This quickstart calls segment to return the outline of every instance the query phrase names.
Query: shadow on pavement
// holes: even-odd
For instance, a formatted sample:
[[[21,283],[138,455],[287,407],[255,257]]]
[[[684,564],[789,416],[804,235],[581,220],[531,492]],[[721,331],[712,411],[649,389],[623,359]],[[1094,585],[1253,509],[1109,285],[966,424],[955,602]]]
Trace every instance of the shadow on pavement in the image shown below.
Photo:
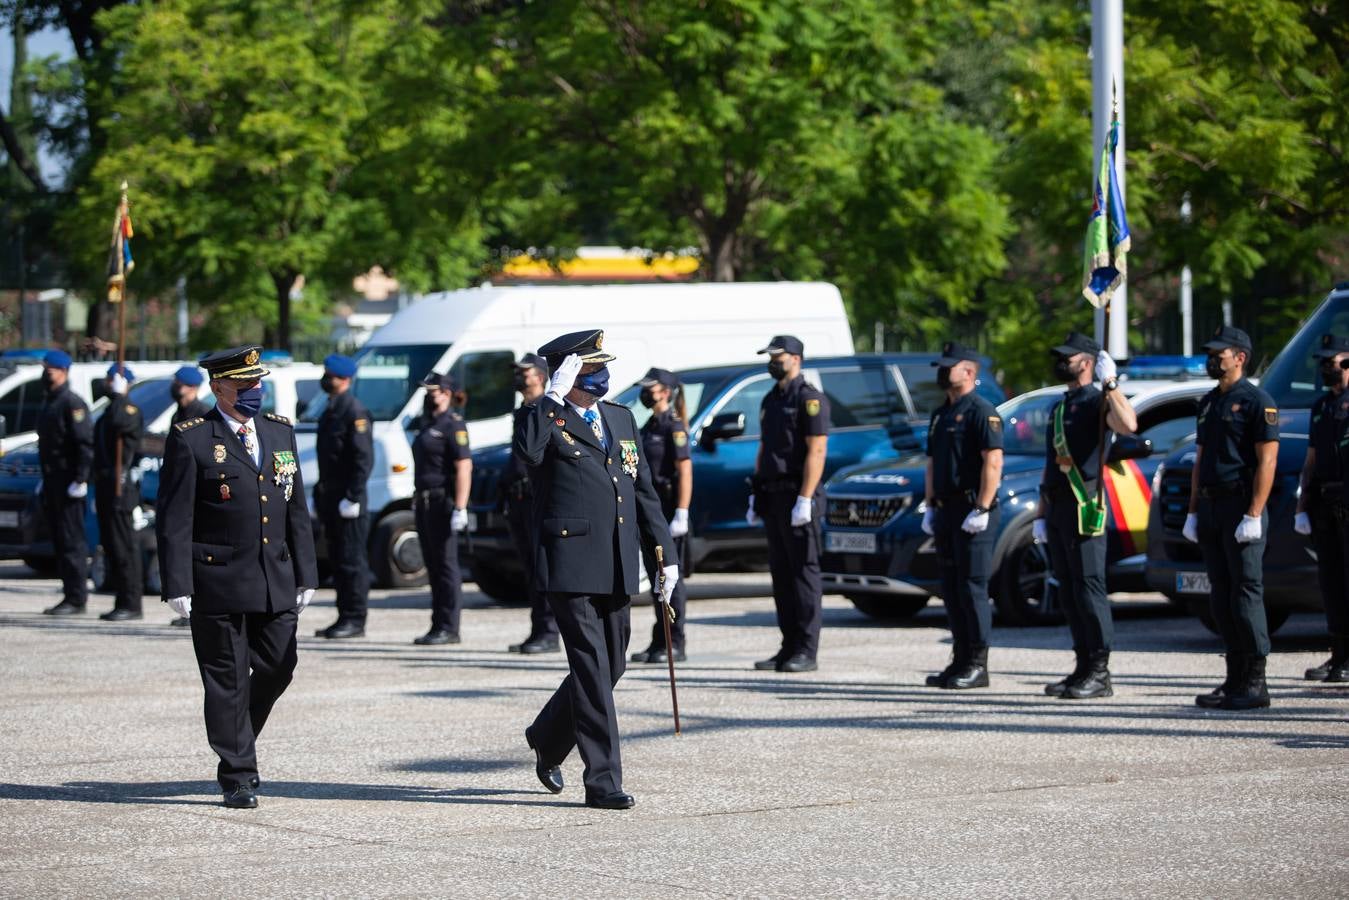
[[[263,804],[270,798],[370,802],[429,802],[474,805],[523,805],[544,807],[581,808],[581,803],[555,800],[545,790],[511,790],[341,783],[267,781],[257,791]],[[75,781],[57,785],[30,785],[0,783],[0,800],[56,801],[109,804],[204,806],[221,806],[219,795],[215,785],[206,781],[148,782]],[[512,764],[522,768],[522,778],[529,774],[527,765],[515,760]]]

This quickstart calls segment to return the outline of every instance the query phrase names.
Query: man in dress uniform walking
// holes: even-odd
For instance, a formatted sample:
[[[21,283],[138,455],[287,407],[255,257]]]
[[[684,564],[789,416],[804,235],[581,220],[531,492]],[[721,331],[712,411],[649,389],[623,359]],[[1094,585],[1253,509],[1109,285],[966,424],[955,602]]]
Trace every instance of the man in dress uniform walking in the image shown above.
[[[944,601],[953,641],[952,661],[942,672],[927,676],[926,685],[948,689],[969,689],[989,686],[988,659],[992,616],[988,587],[993,565],[993,548],[1000,512],[995,504],[1002,471],[1003,425],[994,406],[975,392],[980,363],[978,353],[956,342],[946,342],[937,362],[937,384],[946,392],[946,401],[930,417],[925,484],[925,506],[921,530],[935,538]]]
[[[370,412],[350,390],[356,373],[356,361],[346,355],[332,354],[325,358],[321,387],[330,397],[317,425],[316,451],[319,474],[314,490],[314,504],[327,541],[329,562],[332,567],[338,616],[334,623],[316,631],[316,636],[332,639],[360,637],[364,634],[370,578],[368,558],[369,518],[366,487],[374,456]]]
[[[63,588],[63,601],[43,611],[49,615],[63,616],[83,613],[87,602],[88,548],[84,525],[90,472],[93,455],[93,432],[88,407],[68,386],[68,377],[71,359],[65,351],[53,350],[44,355],[42,381],[47,393],[37,423],[39,458],[42,474],[41,494],[44,513],[52,538]]]
[[[467,504],[471,487],[472,462],[466,422],[451,406],[459,387],[452,376],[431,372],[424,378],[426,397],[421,427],[412,445],[414,464],[414,514],[432,595],[431,626],[427,633],[414,639],[417,645],[459,644],[462,602],[462,577],[458,559],[457,534],[468,526]]]
[[[1264,672],[1270,643],[1263,599],[1263,557],[1268,526],[1266,504],[1273,482],[1277,460],[1279,414],[1272,397],[1245,378],[1253,350],[1249,335],[1233,326],[1222,326],[1205,346],[1207,373],[1220,383],[1200,401],[1188,514],[1182,530],[1185,538],[1200,545],[1211,586],[1211,609],[1226,647],[1227,678],[1213,692],[1196,696],[1196,704],[1204,708],[1249,709],[1271,705]]]
[[[791,335],[779,335],[758,352],[771,356],[766,368],[776,384],[764,397],[760,409],[760,445],[753,474],[746,520],[752,526],[762,521],[766,531],[775,608],[782,639],[778,653],[754,664],[754,669],[794,673],[815,671],[822,620],[822,589],[819,515],[823,509],[820,489],[825,465],[830,414],[829,399],[802,376],[803,342]]]
[[[97,517],[108,577],[107,582],[115,594],[115,607],[99,617],[105,621],[141,620],[143,586],[142,557],[133,515],[139,503],[139,484],[130,478],[143,435],[143,418],[139,409],[128,400],[127,393],[135,374],[128,368],[114,363],[107,372],[108,406],[94,427],[95,450],[94,471]],[[117,446],[120,442],[122,449],[118,468]]]
[[[1054,358],[1054,377],[1067,385],[1067,393],[1053,408],[1046,430],[1046,461],[1040,489],[1040,502],[1033,528],[1035,542],[1047,543],[1052,567],[1072,638],[1076,666],[1070,675],[1045,687],[1047,695],[1068,699],[1087,699],[1113,695],[1108,665],[1113,642],[1113,621],[1106,586],[1106,511],[1096,505],[1100,473],[1101,406],[1106,405],[1106,424],[1114,433],[1133,434],[1138,424],[1131,405],[1118,388],[1116,363],[1094,339],[1075,332],[1050,351]],[[1103,382],[1100,390],[1092,384],[1093,374]]]
[[[175,403],[176,408],[171,419],[171,426],[186,420],[205,416],[210,408],[198,399],[200,387],[204,380],[200,369],[194,365],[185,365],[175,372],[170,388],[170,393]]]
[[[664,589],[657,601],[667,603],[678,579],[674,547],[640,447],[640,438],[633,413],[622,405],[601,401],[609,389],[607,363],[615,358],[603,350],[603,331],[593,330],[565,334],[538,349],[553,372],[546,395],[519,419],[513,440],[534,478],[535,577],[537,588],[547,594],[557,621],[571,671],[524,734],[535,754],[536,774],[547,789],[558,794],[564,787],[560,766],[575,745],[584,761],[585,805],[604,809],[629,809],[636,801],[623,790],[617,718],[612,689],[624,671],[630,631],[629,596],[638,592],[641,552],[662,548]]]
[[[205,721],[209,743],[220,759],[216,776],[228,808],[256,808],[258,773],[255,743],[274,705],[291,680],[296,664],[296,620],[312,597],[318,581],[313,541],[291,422],[281,415],[261,413],[261,379],[269,373],[259,365],[260,346],[244,346],[207,355],[203,360],[218,405],[205,416],[173,425],[167,439],[157,502],[157,533],[163,596],[178,615],[190,617],[194,649],[204,687]]]
[[[530,603],[530,633],[523,642],[509,646],[509,651],[528,655],[558,651],[560,647],[557,625],[545,594],[536,589],[534,575],[534,545],[531,535],[533,493],[529,467],[513,445],[501,483],[501,487],[509,530],[524,572],[524,580]],[[521,394],[522,403],[515,413],[516,427],[522,416],[528,415],[528,409],[542,397],[548,382],[548,363],[536,353],[527,353],[513,364],[514,389]]]
[[[1331,655],[1325,662],[1305,671],[1305,680],[1335,683],[1349,682],[1349,585],[1346,581],[1346,521],[1349,511],[1344,502],[1345,488],[1339,445],[1349,423],[1349,371],[1341,366],[1349,361],[1349,338],[1325,333],[1316,354],[1322,383],[1326,390],[1311,407],[1309,440],[1302,475],[1294,529],[1300,534],[1311,536],[1317,559],[1318,574],[1331,644]]]

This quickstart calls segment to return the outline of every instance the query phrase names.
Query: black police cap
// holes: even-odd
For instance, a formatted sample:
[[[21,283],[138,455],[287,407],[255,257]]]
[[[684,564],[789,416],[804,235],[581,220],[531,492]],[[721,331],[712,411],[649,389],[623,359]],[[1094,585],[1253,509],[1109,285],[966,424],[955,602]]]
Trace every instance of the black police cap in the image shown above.
[[[253,380],[259,379],[269,374],[269,370],[260,365],[262,347],[255,345],[247,345],[207,354],[199,360],[199,365],[207,370],[210,379]]]
[[[539,369],[546,376],[549,372],[549,367],[547,361],[541,356],[535,353],[526,353],[517,361],[513,364],[515,368],[520,370]]]
[[[1349,352],[1349,336],[1339,336],[1327,333],[1322,335],[1319,347],[1312,355],[1319,358],[1332,358],[1344,352]]]
[[[1087,353],[1094,357],[1101,351],[1101,345],[1092,338],[1077,332],[1071,332],[1064,343],[1051,349],[1050,353],[1066,357],[1070,357],[1082,353]]]
[[[681,383],[679,378],[669,370],[653,367],[647,371],[639,383],[643,387],[649,387],[659,384],[669,388],[674,388]]]
[[[772,338],[767,346],[759,350],[757,354],[767,354],[774,355],[782,353],[804,356],[804,345],[800,339],[791,335],[777,335]]]
[[[944,367],[951,367],[962,361],[980,362],[980,356],[977,351],[957,342],[951,341],[943,344],[941,357],[934,361],[929,365]]]
[[[592,329],[564,334],[538,348],[538,354],[546,359],[550,369],[555,369],[566,357],[574,354],[579,356],[583,364],[607,363],[617,358],[603,350],[604,333],[602,329]]]
[[[1227,348],[1239,349],[1250,353],[1254,349],[1249,335],[1244,331],[1233,326],[1221,326],[1214,334],[1213,338],[1204,344],[1202,349],[1206,351],[1220,351]]]
[[[422,384],[427,387],[437,387],[450,392],[458,390],[458,386],[456,381],[452,375],[448,374],[441,374],[431,370],[422,380]]]

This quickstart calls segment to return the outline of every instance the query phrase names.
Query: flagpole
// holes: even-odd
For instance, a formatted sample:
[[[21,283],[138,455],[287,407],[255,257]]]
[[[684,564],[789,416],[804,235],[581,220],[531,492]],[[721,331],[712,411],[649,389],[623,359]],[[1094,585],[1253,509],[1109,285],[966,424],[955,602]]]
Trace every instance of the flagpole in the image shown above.
[[[128,214],[128,183],[124,181],[120,184],[121,194],[114,223],[112,251],[115,255],[115,272],[110,279],[109,290],[109,302],[117,302],[119,309],[116,359],[117,373],[124,378],[127,293],[125,255],[125,220]],[[119,437],[115,443],[115,496],[119,499],[122,495],[122,482],[123,442]]]
[[[1109,132],[1113,112],[1118,114],[1117,148],[1114,161],[1118,183],[1123,197],[1125,181],[1125,122],[1123,44],[1123,0],[1092,0],[1093,140]],[[1121,283],[1111,301],[1095,312],[1095,337],[1116,360],[1128,358],[1127,285]]]

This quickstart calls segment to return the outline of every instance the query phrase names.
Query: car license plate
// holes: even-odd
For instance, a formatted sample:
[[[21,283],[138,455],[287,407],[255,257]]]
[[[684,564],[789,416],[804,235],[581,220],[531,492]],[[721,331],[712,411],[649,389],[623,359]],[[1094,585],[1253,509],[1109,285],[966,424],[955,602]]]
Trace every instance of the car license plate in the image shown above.
[[[18,527],[19,523],[19,512],[16,510],[0,510],[0,527],[9,528]]]
[[[1211,594],[1211,585],[1207,574],[1203,572],[1182,572],[1177,574],[1177,592],[1181,594]]]
[[[826,535],[826,551],[832,552],[875,553],[877,549],[876,535],[867,533],[855,533],[831,532]]]

